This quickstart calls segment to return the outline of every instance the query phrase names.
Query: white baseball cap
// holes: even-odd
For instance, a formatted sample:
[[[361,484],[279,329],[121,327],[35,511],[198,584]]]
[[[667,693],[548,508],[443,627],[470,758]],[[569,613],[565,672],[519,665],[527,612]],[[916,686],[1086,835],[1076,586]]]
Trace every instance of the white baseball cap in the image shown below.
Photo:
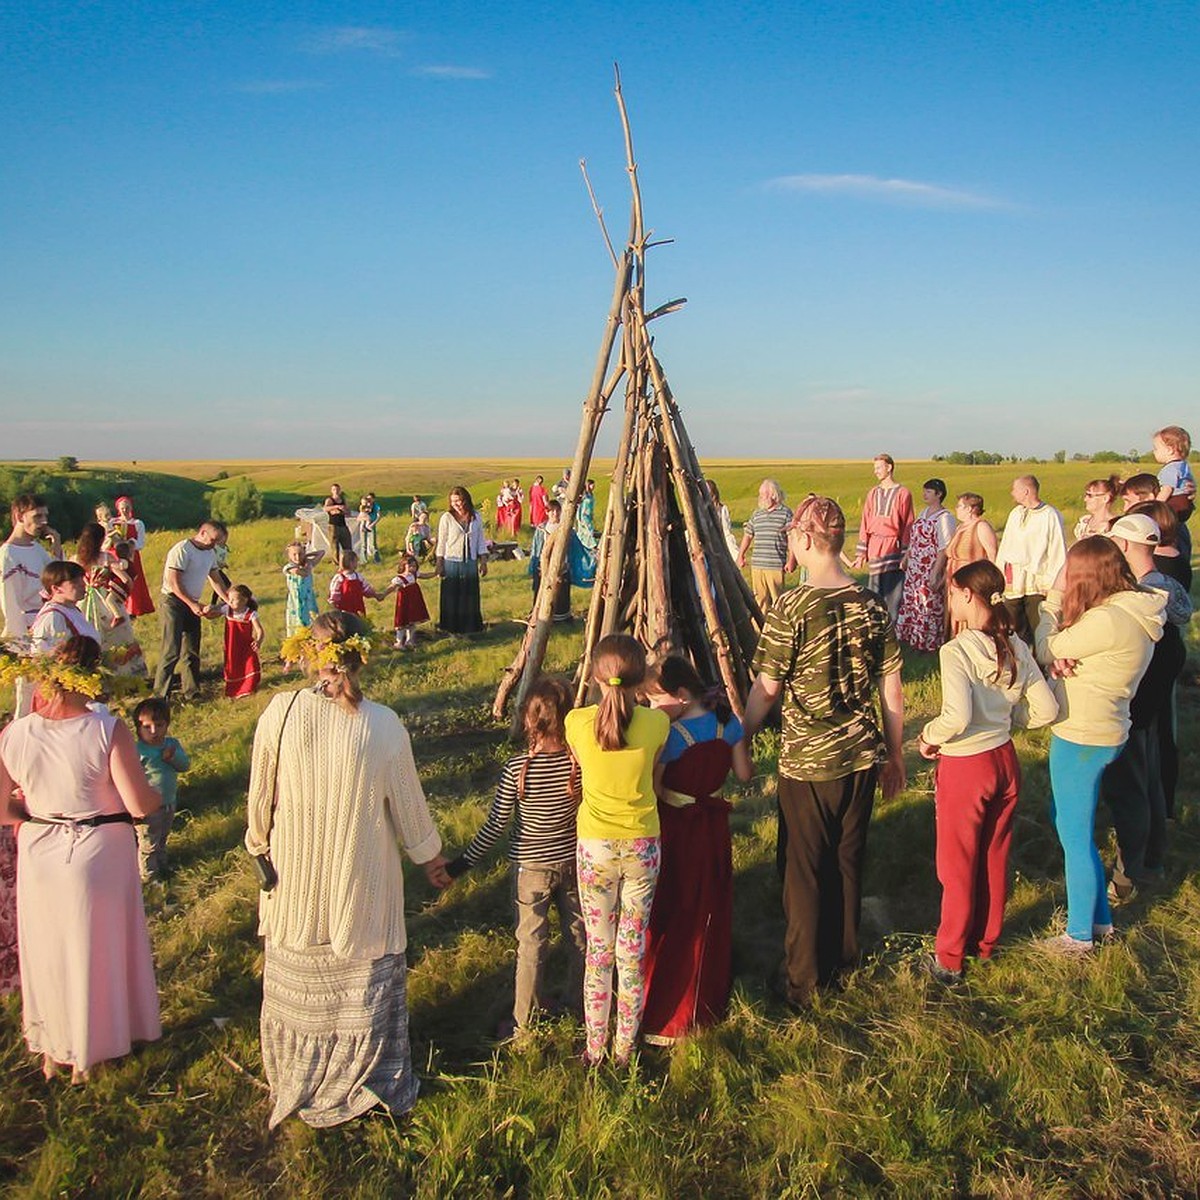
[[[1135,513],[1121,516],[1112,525],[1106,535],[1111,538],[1119,538],[1136,543],[1156,546],[1161,543],[1161,531],[1156,522],[1146,514]]]

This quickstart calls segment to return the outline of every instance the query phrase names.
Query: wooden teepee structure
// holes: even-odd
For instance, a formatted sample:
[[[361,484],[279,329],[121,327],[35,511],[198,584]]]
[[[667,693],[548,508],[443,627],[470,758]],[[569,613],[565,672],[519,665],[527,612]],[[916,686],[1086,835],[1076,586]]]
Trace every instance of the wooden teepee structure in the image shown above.
[[[734,709],[740,716],[750,682],[750,663],[763,617],[744,578],[731,557],[697,457],[649,333],[651,322],[682,307],[686,300],[674,300],[646,312],[646,250],[663,242],[648,242],[631,131],[618,71],[615,86],[632,195],[628,242],[620,255],[615,251],[582,162],[581,167],[615,270],[613,294],[571,469],[570,485],[562,505],[561,524],[544,549],[541,582],[524,640],[497,691],[493,712],[500,720],[515,689],[519,701],[542,667],[552,622],[553,598],[601,423],[620,384],[624,382],[624,418],[599,545],[596,578],[585,626],[582,655],[576,677],[579,701],[588,692],[592,651],[599,638],[615,632],[631,632],[656,656],[678,651],[690,656],[703,680],[723,685]]]

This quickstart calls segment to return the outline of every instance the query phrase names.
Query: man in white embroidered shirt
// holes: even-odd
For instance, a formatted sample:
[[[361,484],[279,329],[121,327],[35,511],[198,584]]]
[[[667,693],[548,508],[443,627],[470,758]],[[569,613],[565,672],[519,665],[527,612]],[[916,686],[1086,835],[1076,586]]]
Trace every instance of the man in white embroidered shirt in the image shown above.
[[[1011,493],[1016,504],[1005,524],[995,563],[1005,576],[1005,601],[1013,616],[1017,631],[1028,644],[1033,645],[1033,633],[1037,626],[1040,605],[1065,563],[1066,543],[1063,517],[1057,509],[1040,499],[1038,479],[1032,475],[1022,475],[1013,482]]]

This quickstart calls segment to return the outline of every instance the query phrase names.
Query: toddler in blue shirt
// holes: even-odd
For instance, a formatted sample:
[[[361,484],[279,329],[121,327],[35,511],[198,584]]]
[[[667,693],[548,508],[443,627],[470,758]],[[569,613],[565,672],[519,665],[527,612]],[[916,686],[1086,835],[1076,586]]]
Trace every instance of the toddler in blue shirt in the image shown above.
[[[162,795],[162,808],[136,824],[142,882],[163,879],[167,873],[167,839],[175,813],[178,787],[178,775],[190,767],[188,755],[178,740],[168,735],[170,720],[170,709],[166,699],[151,697],[138,704],[134,711],[138,753],[149,783]]]

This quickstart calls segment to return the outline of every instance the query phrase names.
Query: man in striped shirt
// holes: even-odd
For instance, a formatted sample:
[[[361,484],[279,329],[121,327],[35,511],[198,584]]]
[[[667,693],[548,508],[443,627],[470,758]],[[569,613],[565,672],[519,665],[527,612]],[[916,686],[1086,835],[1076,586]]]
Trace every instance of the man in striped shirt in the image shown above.
[[[787,527],[792,518],[792,511],[784,503],[784,494],[778,483],[771,479],[763,479],[758,494],[758,506],[745,525],[743,538],[738,551],[737,560],[739,568],[744,568],[747,550],[753,545],[751,556],[751,580],[753,593],[764,615],[783,591],[786,564],[788,556]]]
[[[786,922],[784,988],[789,1005],[806,1005],[817,986],[828,983],[857,959],[862,861],[877,781],[886,800],[904,788],[901,660],[892,624],[882,599],[856,583],[844,570],[840,559],[845,537],[845,516],[834,500],[814,495],[803,501],[789,527],[789,548],[796,561],[808,570],[807,582],[784,594],[768,614],[754,661],[757,676],[748,700],[744,724],[747,738],[757,732],[777,698],[783,698],[778,795]],[[877,692],[881,702],[882,724],[874,710]]]

